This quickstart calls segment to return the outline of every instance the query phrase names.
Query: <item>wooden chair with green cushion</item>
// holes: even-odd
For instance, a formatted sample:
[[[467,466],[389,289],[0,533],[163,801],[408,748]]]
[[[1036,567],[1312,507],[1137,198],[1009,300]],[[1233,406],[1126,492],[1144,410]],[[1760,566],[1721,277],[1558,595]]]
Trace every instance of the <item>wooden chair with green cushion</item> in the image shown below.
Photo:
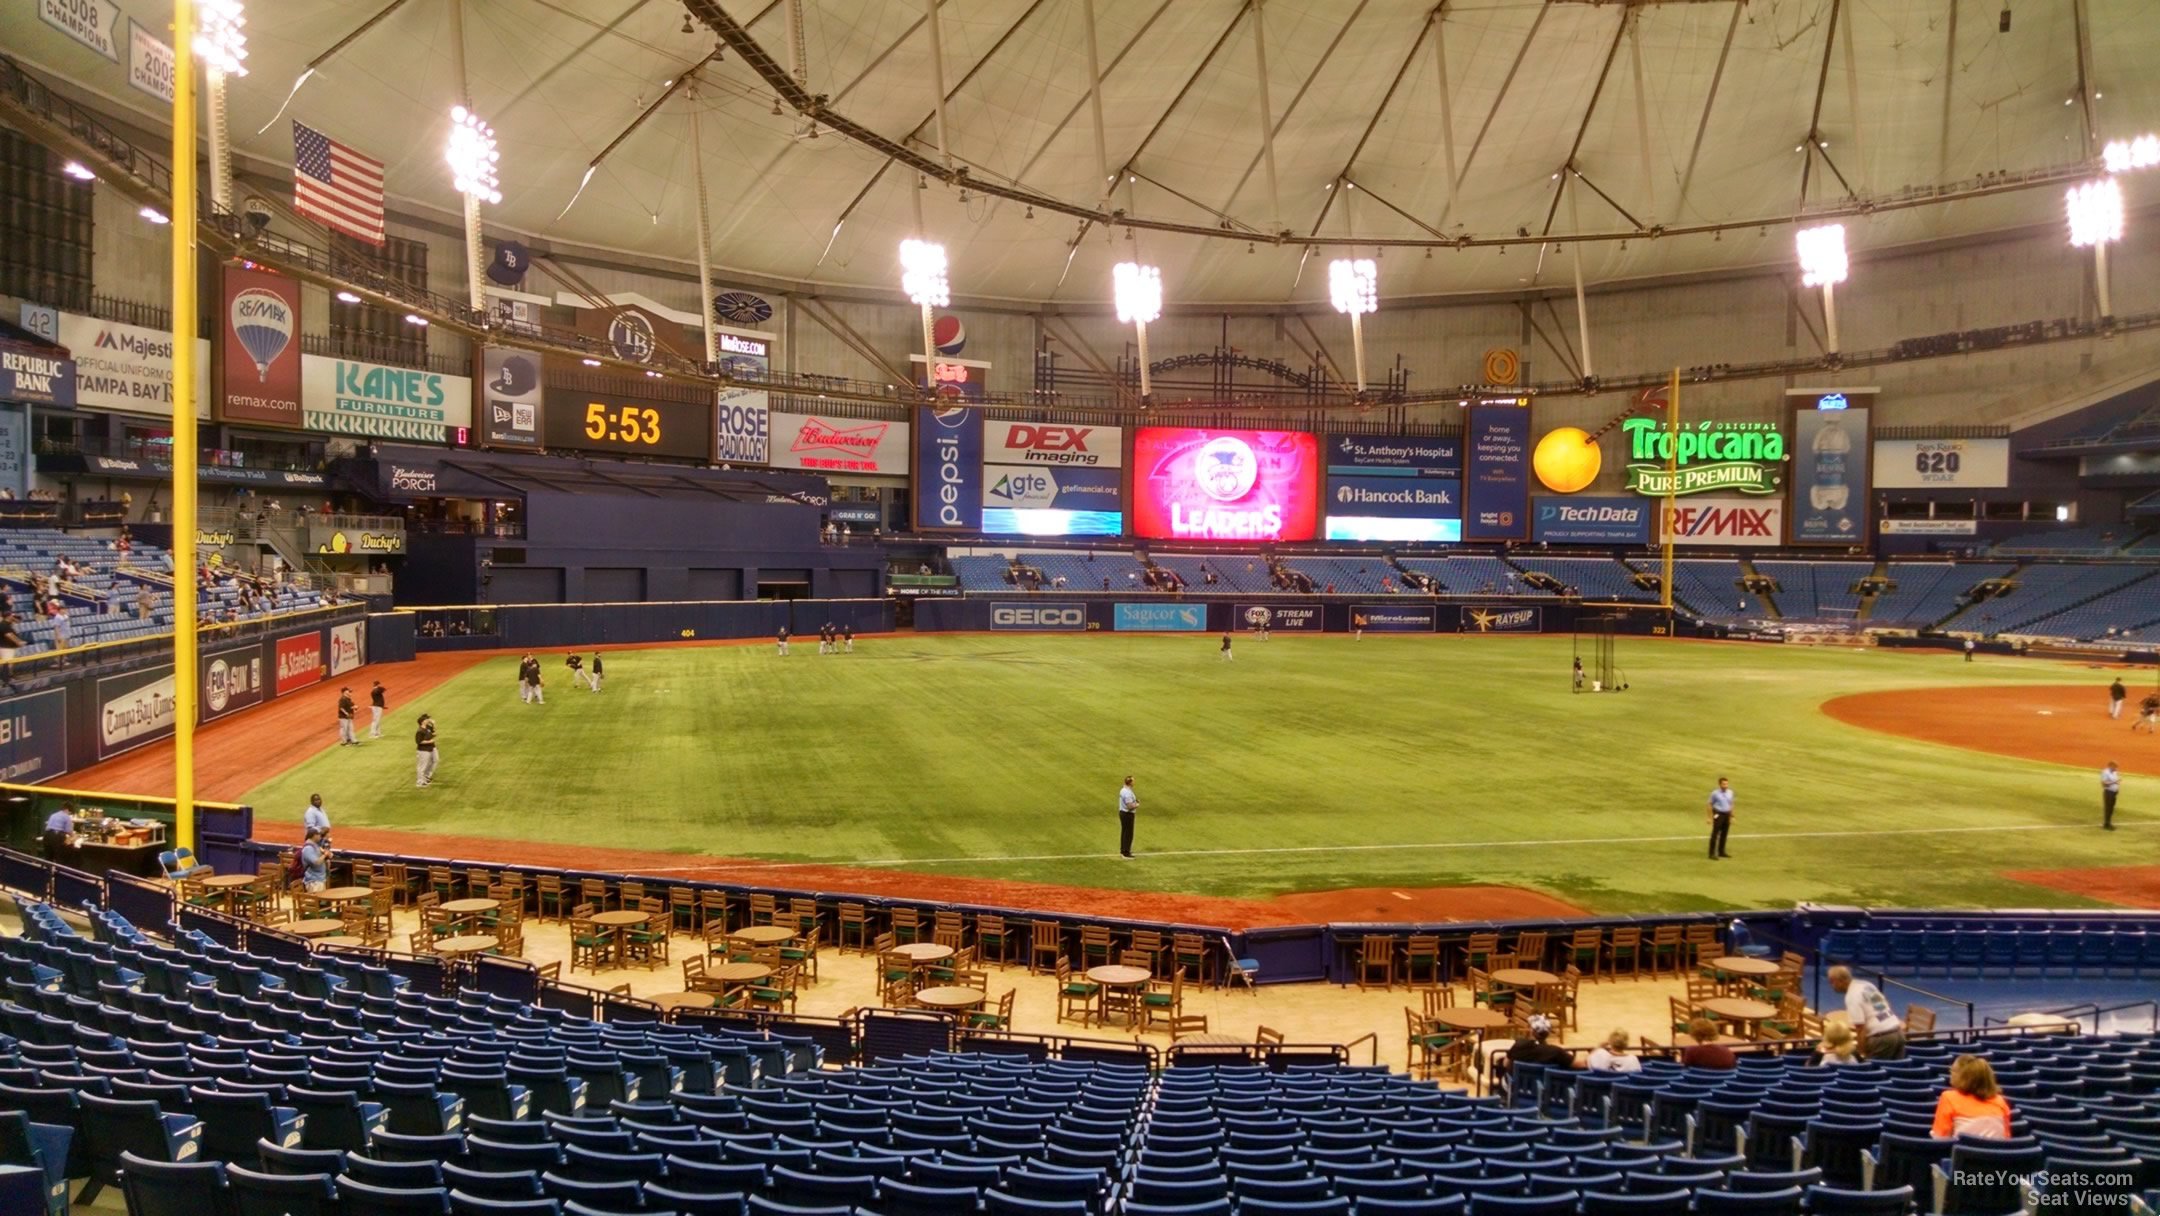
[[[1534,969],[1545,969],[1547,962],[1549,934],[1544,931],[1529,931],[1519,933],[1507,951],[1513,958],[1513,966]]]
[[[1361,992],[1367,990],[1376,975],[1385,989],[1391,990],[1394,976],[1395,939],[1380,935],[1366,935],[1360,942],[1357,982]]]
[[[625,949],[625,963],[634,963],[650,969],[665,967],[669,961],[670,934],[664,905],[659,900],[646,898],[640,901],[640,908],[647,916],[646,921],[625,927],[622,938]]]
[[[1608,974],[1618,977],[1623,963],[1631,976],[1639,976],[1642,956],[1642,932],[1639,926],[1614,927],[1610,932],[1607,950]]]
[[[1685,943],[1682,937],[1682,926],[1675,924],[1655,926],[1646,947],[1650,969],[1653,975],[1670,974],[1679,974],[1683,965]]]
[[[1473,1006],[1482,1005],[1497,1011],[1505,1011],[1513,1005],[1516,995],[1516,990],[1494,984],[1489,974],[1481,969],[1473,967],[1468,970],[1468,982],[1471,989]]]
[[[822,915],[816,900],[812,898],[791,898],[786,918],[787,926],[793,928],[800,934],[809,935],[820,930]]]
[[[1099,1000],[1102,989],[1100,985],[1084,978],[1076,978],[1067,960],[1061,955],[1056,962],[1055,974],[1058,996],[1056,1020],[1061,1021],[1071,1020],[1071,1015],[1078,1014],[1077,1020],[1084,1026],[1096,1024],[1100,1017]]]
[[[708,888],[698,890],[698,898],[701,930],[709,939],[713,930],[717,926],[723,933],[731,927],[731,922],[726,892]]]
[[[1489,970],[1492,966],[1491,958],[1498,950],[1498,933],[1477,933],[1470,936],[1461,951],[1466,969]]]
[[[932,913],[932,940],[957,947],[964,941],[965,923],[961,913],[957,911],[940,909]]]
[[[916,989],[916,968],[913,960],[906,955],[880,951],[877,959],[880,1000],[885,1006],[895,1008],[905,1007],[913,1003],[913,994]]]
[[[976,964],[975,953],[972,947],[959,947],[949,958],[924,964],[921,969],[927,986],[938,986],[953,985],[960,982],[959,977],[963,972],[972,972]]]
[[[978,914],[975,921],[975,936],[979,956],[986,961],[993,961],[1002,966],[1007,965],[1014,936],[1001,915],[989,914]]]
[[[1689,1000],[1679,997],[1668,997],[1669,1023],[1673,1038],[1676,1043],[1688,1034],[1689,1029],[1695,1017],[1695,1004]]]
[[[1406,1007],[1407,1049],[1410,1077],[1415,1078],[1422,1076],[1429,1078],[1437,1074],[1441,1053],[1453,1045],[1457,1036],[1450,1030],[1419,1015],[1417,1011]]]
[[[1054,966],[1063,961],[1062,934],[1060,923],[1050,919],[1042,918],[1033,921],[1030,926],[1029,967],[1030,974],[1041,974],[1041,964],[1046,956]]]
[[[1155,1030],[1159,1026],[1167,1030],[1173,1019],[1182,1014],[1183,977],[1181,972],[1174,971],[1167,984],[1159,980],[1151,981],[1139,998],[1143,1032]]]
[[[610,900],[610,894],[605,880],[594,878],[581,878],[579,882],[578,902],[591,905],[595,910],[606,908]]]
[[[1603,935],[1601,930],[1593,928],[1576,931],[1570,941],[1567,956],[1569,962],[1587,975],[1594,976],[1598,974],[1603,950]]]
[[[1079,967],[1082,971],[1109,964],[1113,961],[1114,943],[1109,929],[1103,926],[1089,925],[1081,927],[1081,955]]]
[[[1561,983],[1557,987],[1563,1011],[1563,1029],[1573,1029],[1578,1026],[1580,985],[1583,978],[1582,972],[1571,963],[1563,970]]]
[[[561,919],[564,911],[566,894],[559,876],[551,874],[541,874],[535,879],[536,913],[540,920]]]
[[[977,1010],[968,1014],[965,1021],[966,1028],[972,1030],[1011,1030],[1013,1008],[1016,994],[1014,990],[1008,990],[999,998],[994,1010]]]
[[[726,983],[712,978],[708,974],[708,963],[706,957],[693,955],[681,960],[684,990],[688,992],[721,992],[727,987]]]
[[[778,911],[775,897],[769,894],[753,893],[747,897],[750,926],[773,924],[778,916]]]
[[[1683,932],[1684,966],[1699,967],[1707,960],[1721,955],[1721,948],[1718,944],[1716,925],[1708,923],[1685,925]]]
[[[762,985],[754,985],[747,988],[749,1008],[763,1011],[793,1013],[797,994],[792,989]]]
[[[891,933],[897,944],[911,944],[924,940],[925,929],[915,908],[908,907],[896,907],[890,910]]]
[[[465,872],[463,883],[463,897],[474,898],[484,897],[489,888],[495,884],[494,873],[484,868],[468,868]]]
[[[696,935],[701,931],[701,913],[694,890],[688,887],[676,886],[668,889],[668,902],[671,932],[680,932]]]
[[[1403,970],[1406,983],[1413,987],[1419,986],[1420,971],[1423,970],[1426,982],[1437,986],[1441,982],[1440,969],[1441,958],[1439,936],[1429,934],[1410,936],[1403,945]]]
[[[843,902],[838,905],[836,925],[836,944],[841,954],[849,953],[851,945],[855,952],[869,952],[870,932],[866,905],[858,902]]]
[[[818,953],[820,932],[814,922],[806,933],[800,936],[793,942],[782,944],[779,950],[780,958],[793,966],[797,975],[806,977],[813,984],[818,978]]]
[[[1182,972],[1189,972],[1195,982],[1203,984],[1207,982],[1209,957],[1204,938],[1195,933],[1174,933],[1172,940],[1172,961],[1175,968]]]
[[[1797,990],[1786,994],[1780,1003],[1777,1013],[1759,1023],[1761,1037],[1771,1039],[1793,1039],[1801,1037],[1803,1030],[1802,1024],[1805,1012],[1804,1002]]]
[[[1145,965],[1152,975],[1161,970],[1161,963],[1166,952],[1166,944],[1161,933],[1153,930],[1136,930],[1131,933],[1130,950],[1146,955],[1148,960]]]
[[[571,951],[570,968],[573,972],[582,966],[591,971],[597,971],[610,962],[613,939],[608,927],[595,924],[592,919],[597,910],[591,903],[579,903],[572,911],[570,929]]]
[[[452,871],[446,866],[428,866],[427,871],[427,889],[436,895],[439,901],[448,901],[456,898],[456,881]]]

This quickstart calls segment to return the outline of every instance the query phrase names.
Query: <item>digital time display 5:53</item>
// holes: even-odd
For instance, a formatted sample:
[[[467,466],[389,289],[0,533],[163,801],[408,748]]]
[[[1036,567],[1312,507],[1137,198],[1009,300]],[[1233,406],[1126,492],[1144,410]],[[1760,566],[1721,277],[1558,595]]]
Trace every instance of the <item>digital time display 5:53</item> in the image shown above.
[[[703,460],[710,458],[713,426],[711,405],[634,399],[607,394],[551,390],[548,395],[544,426],[546,446],[551,449],[573,449]]]

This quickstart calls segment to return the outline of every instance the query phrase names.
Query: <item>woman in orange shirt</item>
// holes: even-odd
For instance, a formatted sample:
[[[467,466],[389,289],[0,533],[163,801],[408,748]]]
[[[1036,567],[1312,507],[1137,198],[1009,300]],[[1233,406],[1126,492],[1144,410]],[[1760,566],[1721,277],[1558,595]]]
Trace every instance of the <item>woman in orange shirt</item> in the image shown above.
[[[2012,1109],[2000,1092],[1994,1073],[1986,1060],[1974,1055],[1960,1055],[1952,1062],[1949,1075],[1950,1087],[1940,1095],[1931,1134],[1937,1138],[1966,1137],[1991,1140],[2009,1139]]]

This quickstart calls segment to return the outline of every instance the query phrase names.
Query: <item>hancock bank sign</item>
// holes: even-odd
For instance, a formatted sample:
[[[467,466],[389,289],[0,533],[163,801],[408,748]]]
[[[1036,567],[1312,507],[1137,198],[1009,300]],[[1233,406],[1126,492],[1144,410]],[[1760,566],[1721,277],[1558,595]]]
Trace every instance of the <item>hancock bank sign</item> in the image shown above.
[[[1629,445],[1627,488],[1638,494],[1655,497],[1715,492],[1769,495],[1780,492],[1786,455],[1784,439],[1774,423],[1727,422],[1707,420],[1673,433],[1657,419],[1640,417],[1625,419],[1622,429]]]

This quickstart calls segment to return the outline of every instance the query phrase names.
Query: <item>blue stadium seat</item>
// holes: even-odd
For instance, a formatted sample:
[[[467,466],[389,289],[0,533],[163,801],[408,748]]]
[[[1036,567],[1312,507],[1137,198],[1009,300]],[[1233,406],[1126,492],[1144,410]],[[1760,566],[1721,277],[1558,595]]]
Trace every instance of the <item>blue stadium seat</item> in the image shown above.
[[[123,1150],[119,1160],[120,1180],[130,1216],[219,1216],[231,1209],[223,1167],[216,1163],[177,1164],[144,1158]]]
[[[450,1203],[453,1216],[561,1216],[562,1206],[557,1200],[545,1198],[508,1199],[473,1195],[453,1189],[450,1193]]]
[[[1883,1190],[1862,1191],[1824,1186],[1807,1188],[1805,1206],[1809,1216],[1908,1216],[1913,1206],[1913,1187],[1905,1186]]]
[[[339,1205],[343,1216],[449,1216],[449,1191],[439,1187],[406,1188],[377,1186],[346,1176],[338,1180]]]
[[[286,1174],[260,1173],[232,1163],[226,1163],[225,1173],[235,1211],[240,1216],[338,1216],[337,1190],[332,1176],[327,1174]]]
[[[118,1179],[123,1154],[130,1153],[147,1160],[179,1164],[200,1161],[201,1122],[188,1115],[164,1115],[155,1102],[107,1098],[90,1092],[79,1095],[85,1149],[91,1174],[76,1201],[88,1205],[105,1185]]]
[[[1687,1211],[1692,1193],[1685,1188],[1665,1191],[1641,1193],[1629,1192],[1620,1193],[1586,1190],[1580,1195],[1580,1210],[1583,1216],[1640,1216],[1645,1213],[1677,1213]]]
[[[1804,1192],[1800,1185],[1780,1189],[1755,1191],[1700,1189],[1695,1194],[1695,1209],[1699,1216],[1801,1216]]]

